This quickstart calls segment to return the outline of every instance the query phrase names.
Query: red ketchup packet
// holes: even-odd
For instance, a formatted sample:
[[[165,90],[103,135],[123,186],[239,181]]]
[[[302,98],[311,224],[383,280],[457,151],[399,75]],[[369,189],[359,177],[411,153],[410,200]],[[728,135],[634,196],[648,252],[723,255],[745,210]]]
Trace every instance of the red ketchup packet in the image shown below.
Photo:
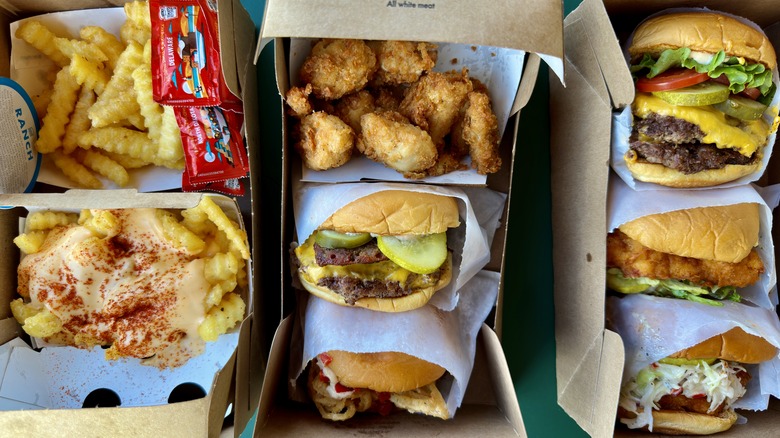
[[[206,0],[150,0],[152,58],[153,90],[154,100],[161,104],[175,106],[217,106],[234,111],[242,111],[241,100],[228,89],[222,74],[216,1]]]
[[[240,130],[243,123],[243,114],[225,111],[218,107],[175,107],[174,111],[181,134],[185,160],[185,172],[188,184],[194,186],[201,186],[207,183],[247,177],[249,171],[248,156]]]
[[[193,184],[190,180],[189,174],[185,171],[182,175],[182,191],[188,192],[201,191],[211,191],[233,196],[243,196],[245,193],[245,187],[243,181],[240,179],[236,178],[200,184]]]

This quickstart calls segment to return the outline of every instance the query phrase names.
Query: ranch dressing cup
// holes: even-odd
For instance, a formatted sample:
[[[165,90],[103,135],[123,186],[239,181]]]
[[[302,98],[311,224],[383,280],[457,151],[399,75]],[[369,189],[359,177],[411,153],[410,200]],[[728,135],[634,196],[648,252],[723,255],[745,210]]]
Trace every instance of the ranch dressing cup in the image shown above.
[[[0,173],[0,193],[11,193],[30,192],[36,182],[41,163],[41,156],[34,148],[38,135],[39,123],[36,111],[29,96],[19,84],[8,78],[0,77],[0,139],[0,153],[3,163]]]

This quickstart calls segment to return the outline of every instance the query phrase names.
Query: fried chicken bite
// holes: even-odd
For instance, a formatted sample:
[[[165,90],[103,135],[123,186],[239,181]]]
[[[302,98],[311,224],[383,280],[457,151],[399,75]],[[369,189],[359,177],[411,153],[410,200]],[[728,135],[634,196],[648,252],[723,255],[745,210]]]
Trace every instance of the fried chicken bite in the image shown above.
[[[435,164],[432,166],[422,171],[416,172],[405,172],[404,177],[411,179],[418,179],[443,175],[455,171],[464,170],[468,169],[466,165],[460,161],[462,157],[458,158],[448,151],[446,152],[439,153]]]
[[[314,46],[311,53],[304,62],[300,71],[301,80],[312,85],[314,95],[321,99],[332,100],[340,98],[345,95],[362,89],[372,77],[377,69],[376,57],[373,51],[363,40],[345,39],[323,39]]]
[[[400,113],[407,117],[416,125],[424,130],[428,131],[433,141],[441,151],[444,146],[444,139],[449,133],[458,116],[460,110],[473,86],[465,68],[461,73],[451,72],[446,73],[432,72],[422,76],[407,91],[400,107]]]
[[[355,141],[355,135],[353,131],[346,123],[336,116],[317,111],[302,118],[297,127],[297,139],[295,146],[306,166],[314,170],[325,170],[341,166],[347,162],[351,157]]]
[[[303,87],[291,87],[287,92],[284,99],[288,106],[288,113],[297,118],[302,118],[314,111],[312,104],[309,99],[309,96],[312,92],[312,88],[311,84],[307,84]]]
[[[421,172],[435,164],[438,155],[436,147],[428,133],[408,121],[404,116],[397,112],[385,111],[381,112],[364,114],[361,118],[362,132],[357,141],[357,147],[364,155],[373,160],[402,173],[415,172]]]
[[[502,161],[499,155],[499,145],[500,141],[497,118],[492,109],[489,96],[485,93],[475,91],[468,94],[467,99],[453,128],[450,140],[452,148],[456,156],[463,156],[466,152],[471,156],[472,166],[480,174],[496,173],[500,168]]]
[[[389,40],[391,41],[372,41],[368,43],[375,53],[377,58],[378,66],[377,72],[371,82],[371,86],[410,84],[418,80],[421,75],[432,70],[437,60],[438,53],[436,44],[424,42]]]
[[[356,135],[359,135],[361,131],[360,120],[363,114],[374,112],[375,108],[374,98],[370,92],[366,89],[345,96],[338,100],[334,107],[333,114],[337,116],[352,128]]]

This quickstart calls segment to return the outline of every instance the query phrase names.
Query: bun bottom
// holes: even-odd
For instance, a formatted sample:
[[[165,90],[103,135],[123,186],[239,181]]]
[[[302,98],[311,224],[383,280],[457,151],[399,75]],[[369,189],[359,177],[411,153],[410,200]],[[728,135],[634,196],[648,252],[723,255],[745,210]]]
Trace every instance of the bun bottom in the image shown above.
[[[451,257],[448,257],[446,263],[441,267],[442,271],[440,279],[434,286],[426,288],[418,289],[406,296],[393,298],[376,298],[370,297],[358,299],[353,306],[371,310],[392,313],[413,310],[421,307],[425,305],[437,291],[447,286],[451,282],[452,274]],[[348,307],[353,307],[344,298],[336,292],[326,287],[320,286],[306,280],[303,275],[299,272],[298,277],[302,285],[309,293],[332,303]]]
[[[728,430],[736,421],[738,417],[736,413],[732,410],[726,410],[718,416],[675,410],[653,410],[652,414],[653,418],[653,433],[671,435],[710,435]],[[632,419],[637,416],[633,413],[628,411],[621,407],[618,407],[618,419],[623,418]],[[648,430],[646,426],[641,429]]]
[[[653,411],[653,432],[674,435],[707,435],[725,431],[731,428],[737,419],[737,414],[732,410],[724,411],[720,416],[716,416],[680,411],[662,411]]]
[[[753,164],[739,165],[727,165],[720,169],[705,170],[691,174],[686,174],[659,164],[645,162],[638,159],[629,151],[624,158],[628,168],[636,180],[677,188],[694,188],[714,186],[735,180],[759,170],[761,160],[756,160]]]

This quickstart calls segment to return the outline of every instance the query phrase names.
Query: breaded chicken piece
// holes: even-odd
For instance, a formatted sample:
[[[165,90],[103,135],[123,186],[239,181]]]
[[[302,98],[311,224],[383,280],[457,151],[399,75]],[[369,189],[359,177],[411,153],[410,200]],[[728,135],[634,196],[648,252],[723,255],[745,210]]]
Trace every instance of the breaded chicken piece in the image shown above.
[[[370,92],[366,89],[345,96],[335,103],[333,114],[337,116],[350,126],[357,136],[361,133],[360,119],[363,114],[374,112],[375,109],[374,98]]]
[[[295,147],[307,167],[316,170],[325,170],[343,165],[350,159],[354,147],[355,135],[351,128],[336,116],[317,111],[302,118],[297,128],[297,140]]]
[[[607,236],[607,268],[619,268],[625,276],[630,278],[643,277],[658,279],[669,279],[686,280],[696,284],[710,287],[715,285],[726,286],[745,287],[757,282],[764,269],[763,263],[755,249],[751,251],[747,257],[737,263],[722,262],[684,257],[653,250],[632,239],[617,229]]]
[[[416,125],[429,133],[433,141],[441,150],[444,146],[444,138],[450,131],[458,116],[460,110],[473,86],[468,77],[468,72],[464,69],[460,74],[453,72],[445,73],[431,72],[423,76],[409,88],[400,106],[400,113],[407,117]]]
[[[406,118],[399,113],[390,111],[376,113],[369,113],[362,116],[361,121],[362,132],[357,141],[357,148],[367,157],[402,173],[422,171],[436,164],[437,150],[428,133],[408,122]]]
[[[284,99],[288,106],[288,113],[294,117],[301,118],[313,112],[312,104],[309,99],[309,96],[312,92],[312,88],[311,84],[307,84],[303,87],[291,87],[287,92]]]
[[[489,96],[482,92],[475,91],[468,94],[466,102],[461,110],[460,115],[453,128],[450,140],[452,148],[456,156],[467,153],[471,156],[472,166],[479,174],[495,173],[500,169],[502,161],[499,155],[499,146],[500,138],[498,132],[498,122],[491,105]]]
[[[312,85],[314,95],[321,99],[332,100],[340,98],[345,95],[362,89],[372,77],[377,69],[376,57],[373,51],[363,40],[343,39],[323,39],[314,46],[311,53],[304,62],[300,71],[301,80]]]
[[[375,51],[379,68],[371,82],[371,86],[410,84],[418,80],[421,75],[432,70],[436,62],[438,54],[436,45],[427,42],[399,41],[389,40],[391,41],[368,41],[369,46]]]
[[[375,98],[375,105],[377,109],[393,111],[398,111],[405,92],[404,88],[399,86],[399,87],[384,86],[382,87],[374,88],[372,91]]]
[[[466,170],[467,166],[449,152],[443,152],[438,154],[436,163],[423,171],[417,172],[408,172],[404,173],[404,177],[412,179],[418,179],[443,175],[455,171],[462,170]]]

